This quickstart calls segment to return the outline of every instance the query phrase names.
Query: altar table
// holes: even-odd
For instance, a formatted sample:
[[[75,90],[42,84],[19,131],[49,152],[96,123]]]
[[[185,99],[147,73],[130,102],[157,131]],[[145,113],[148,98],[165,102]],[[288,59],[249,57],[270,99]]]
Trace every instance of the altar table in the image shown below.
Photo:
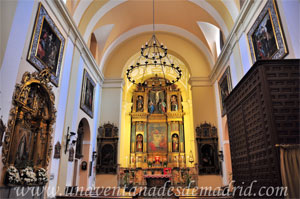
[[[145,180],[146,178],[147,186],[150,187],[163,187],[167,181],[171,180],[171,175],[159,175],[155,174],[157,175],[144,175]],[[170,184],[169,182],[167,185],[167,187],[169,183]]]

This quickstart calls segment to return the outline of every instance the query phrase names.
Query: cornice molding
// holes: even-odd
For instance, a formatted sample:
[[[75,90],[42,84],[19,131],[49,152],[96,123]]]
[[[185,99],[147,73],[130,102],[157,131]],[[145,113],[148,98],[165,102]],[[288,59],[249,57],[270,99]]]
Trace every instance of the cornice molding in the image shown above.
[[[122,89],[124,84],[124,80],[121,78],[114,78],[112,79],[105,79],[103,83],[102,88],[120,88]]]
[[[252,18],[249,16],[252,16],[262,3],[266,2],[264,1],[259,1],[247,0],[242,8],[241,12],[240,12],[236,22],[235,23],[233,28],[229,35],[223,48],[213,68],[209,77],[210,80],[213,84],[221,74],[219,74],[223,71],[226,66],[227,68],[227,63],[232,53],[233,49],[237,43],[238,43],[240,38],[245,31],[246,28],[249,24]]]
[[[64,28],[68,35],[68,36],[74,44],[81,54],[85,64],[95,73],[97,77],[97,81],[101,83],[102,82],[104,81],[104,76],[100,70],[98,66],[89,49],[84,41],[73,20],[64,3],[60,0],[52,0],[44,2],[51,8],[53,13],[55,13],[56,17],[60,19],[61,21],[63,18],[64,23],[70,28]]]
[[[188,83],[192,86],[190,87],[203,87],[212,86],[212,84],[209,78],[210,77],[191,77],[188,82],[190,82]]]

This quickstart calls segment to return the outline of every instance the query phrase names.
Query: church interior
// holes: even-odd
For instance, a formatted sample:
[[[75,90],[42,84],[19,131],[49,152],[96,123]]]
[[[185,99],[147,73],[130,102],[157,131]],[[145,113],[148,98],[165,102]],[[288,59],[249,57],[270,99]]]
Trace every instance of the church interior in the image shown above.
[[[0,70],[0,198],[184,198],[300,198],[299,86],[300,62],[300,0],[92,0],[0,0],[1,41]],[[165,188],[159,196],[155,188]]]

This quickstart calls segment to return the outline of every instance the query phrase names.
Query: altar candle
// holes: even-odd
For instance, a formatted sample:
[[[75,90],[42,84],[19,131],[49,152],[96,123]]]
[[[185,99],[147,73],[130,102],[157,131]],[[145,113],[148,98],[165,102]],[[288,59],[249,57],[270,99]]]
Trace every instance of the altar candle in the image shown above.
[[[125,166],[128,167],[128,156],[126,156],[126,159]]]
[[[179,162],[178,158],[179,159],[176,155],[177,158],[177,167],[179,167]]]

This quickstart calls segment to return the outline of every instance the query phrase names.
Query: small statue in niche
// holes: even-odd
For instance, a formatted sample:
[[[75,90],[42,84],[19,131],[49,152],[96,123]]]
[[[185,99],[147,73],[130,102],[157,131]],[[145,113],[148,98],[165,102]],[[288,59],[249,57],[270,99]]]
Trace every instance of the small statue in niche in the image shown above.
[[[159,99],[158,107],[159,113],[165,113],[166,111],[166,103],[161,99]]]
[[[179,152],[179,141],[177,133],[176,135],[175,133],[172,137],[172,151],[175,152]]]
[[[136,152],[143,152],[143,137],[140,133],[138,136],[137,134],[136,145]]]
[[[61,145],[59,141],[55,144],[54,157],[55,159],[59,159],[60,157],[60,155]]]
[[[155,108],[153,103],[152,100],[150,100],[148,108],[148,112],[151,114],[154,112]]]
[[[73,147],[72,146],[69,150],[69,156],[68,161],[73,162],[74,158],[74,152],[75,152]]]
[[[14,164],[18,166],[25,164],[28,160],[28,155],[29,157],[28,150],[28,146],[26,136],[26,134],[24,134],[20,140],[19,144],[17,148],[17,151],[15,160]]]
[[[144,110],[144,101],[143,96],[141,96],[139,95],[137,100],[136,103],[136,111],[139,112],[143,112]]]
[[[176,95],[172,95],[171,98],[171,111],[177,111],[178,110],[178,106],[177,97]]]

